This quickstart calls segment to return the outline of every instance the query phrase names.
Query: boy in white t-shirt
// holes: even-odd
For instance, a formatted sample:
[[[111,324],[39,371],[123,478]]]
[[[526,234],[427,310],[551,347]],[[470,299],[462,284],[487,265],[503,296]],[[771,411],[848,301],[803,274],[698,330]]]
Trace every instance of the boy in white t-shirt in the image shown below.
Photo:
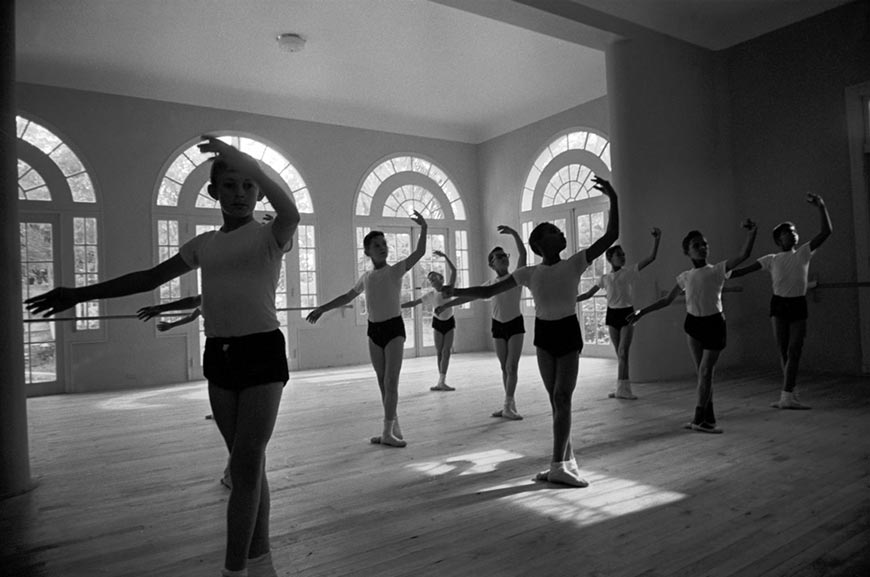
[[[517,411],[515,393],[518,381],[518,366],[522,353],[525,330],[523,316],[520,304],[523,287],[518,287],[499,293],[490,299],[492,304],[491,319],[491,333],[496,354],[500,364],[503,387],[505,394],[502,408],[493,412],[492,417],[514,420],[524,419]],[[488,265],[497,276],[483,284],[492,285],[507,279],[509,275],[510,255],[500,246],[495,246],[488,255]],[[512,236],[517,249],[517,270],[527,265],[527,253],[522,240],[516,230],[506,225],[498,225],[497,229],[499,233]],[[474,300],[467,298],[454,298],[437,309],[456,306]]]
[[[387,263],[389,249],[383,232],[373,230],[366,235],[363,242],[365,255],[371,259],[374,268],[363,274],[348,292],[313,310],[306,319],[313,324],[327,311],[344,306],[365,291],[368,318],[368,330],[370,359],[375,370],[384,408],[384,418],[382,434],[371,438],[371,443],[394,447],[406,447],[397,417],[398,389],[406,333],[400,310],[400,299],[402,278],[426,253],[427,230],[428,226],[423,216],[415,210],[411,219],[421,227],[418,243],[414,251],[405,259],[393,265]]]
[[[639,277],[639,273],[656,259],[661,237],[661,230],[654,227],[651,232],[654,239],[654,244],[650,255],[632,267],[626,267],[626,257],[621,245],[613,245],[605,251],[605,257],[612,267],[612,271],[602,276],[600,280],[587,291],[576,298],[579,303],[595,295],[600,289],[604,289],[607,297],[607,308],[605,323],[608,329],[611,342],[617,355],[618,363],[617,389],[609,394],[609,398],[636,400],[637,396],[632,392],[629,374],[629,352],[633,337],[633,325],[626,320],[629,315],[634,312],[633,301],[633,286]]]
[[[260,162],[213,135],[206,135],[198,146],[201,153],[213,153],[207,193],[220,203],[223,224],[219,230],[204,232],[181,246],[177,254],[150,269],[137,271],[92,285],[73,288],[60,287],[27,301],[30,312],[52,314],[86,301],[124,296],[149,291],[198,267],[202,273],[202,308],[206,338],[203,365],[212,413],[231,455],[230,465],[233,488],[227,504],[227,541],[222,575],[233,576],[276,574],[271,558],[269,536],[269,487],[265,471],[266,448],[275,426],[283,388],[289,377],[285,342],[276,313],[275,294],[285,253],[291,249],[300,216],[289,192],[261,168]],[[265,196],[276,212],[275,220],[265,225],[254,220],[255,204]]]
[[[439,379],[436,385],[429,388],[433,391],[455,391],[454,387],[448,385],[446,381],[455,333],[456,324],[452,308],[440,308],[449,299],[441,293],[445,285],[443,275],[437,271],[430,271],[427,276],[428,281],[433,289],[417,299],[403,303],[400,308],[412,308],[420,304],[424,304],[432,306],[434,310],[432,320],[433,335],[436,352],[436,357],[439,373]],[[444,252],[437,250],[432,254],[444,258],[450,271],[450,277],[445,286],[454,286],[456,275],[456,267]]]
[[[667,296],[628,316],[628,321],[634,323],[647,314],[670,305],[680,293],[685,293],[687,314],[684,325],[690,352],[697,368],[697,400],[693,418],[686,428],[704,433],[722,433],[722,429],[717,427],[713,404],[712,378],[717,361],[726,344],[726,328],[721,297],[724,283],[734,268],[749,257],[757,232],[756,223],[747,219],[742,226],[749,231],[742,250],[739,255],[713,265],[707,264],[708,244],[702,233],[696,230],[690,231],[682,241],[683,251],[692,260],[693,268],[677,275],[676,284]]]
[[[583,271],[617,239],[619,234],[619,220],[617,194],[608,181],[596,176],[594,180],[596,189],[601,191],[610,201],[609,219],[605,233],[590,246],[571,255],[563,260],[560,254],[568,247],[565,235],[557,226],[547,222],[538,224],[529,236],[529,247],[543,259],[539,264],[518,269],[505,279],[495,284],[452,290],[455,297],[488,298],[522,285],[529,288],[535,303],[536,312],[534,340],[539,369],[553,412],[553,452],[549,469],[538,474],[535,479],[585,488],[589,484],[583,479],[575,459],[571,439],[572,417],[572,399],[576,384],[579,366],[579,355],[583,345],[583,339],[576,313],[576,292]]]
[[[818,208],[821,222],[820,232],[809,242],[798,247],[799,236],[794,223],[786,221],[776,226],[773,231],[774,241],[781,250],[777,253],[765,255],[752,264],[732,272],[732,279],[760,270],[767,270],[771,275],[773,293],[770,305],[770,316],[780,358],[783,375],[783,384],[779,401],[771,403],[772,408],[802,410],[811,408],[801,403],[795,390],[798,368],[807,329],[807,304],[806,297],[809,263],[816,250],[822,245],[832,232],[832,224],[823,199],[818,195],[809,193],[806,201]]]

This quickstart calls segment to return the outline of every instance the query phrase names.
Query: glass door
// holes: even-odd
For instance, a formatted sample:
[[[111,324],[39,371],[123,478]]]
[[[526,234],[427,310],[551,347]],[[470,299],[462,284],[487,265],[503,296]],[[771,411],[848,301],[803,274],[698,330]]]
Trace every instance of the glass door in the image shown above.
[[[44,294],[55,287],[60,269],[57,240],[57,222],[54,218],[22,214],[20,229],[22,304],[25,299]],[[56,329],[60,322],[48,319],[42,320],[41,315],[33,316],[23,307],[23,325],[25,380],[28,396],[55,394],[64,392],[63,380],[59,374],[62,339],[62,331]]]
[[[606,295],[599,293],[579,304],[581,325],[584,337],[584,351],[599,356],[615,356],[605,322],[607,303]],[[574,207],[574,225],[575,251],[589,247],[592,243],[603,235],[607,225],[607,213],[603,211],[591,212],[581,212]],[[599,281],[605,273],[606,258],[603,254],[592,262],[582,275],[578,293],[586,291]]]
[[[550,220],[565,233],[568,247],[572,247],[570,254],[564,251],[560,256],[564,258],[578,251],[589,247],[592,243],[603,235],[607,221],[607,212],[591,207],[589,211],[576,207],[568,210],[568,216]],[[590,354],[594,356],[614,357],[605,320],[607,304],[606,295],[597,295],[576,305],[584,340],[584,354]],[[598,283],[605,272],[605,257],[601,254],[584,272],[577,290],[578,294],[587,290],[594,284]]]
[[[429,229],[427,236],[427,251],[411,272],[414,290],[413,298],[419,298],[433,289],[428,280],[429,272],[436,271],[443,275],[446,283],[449,279],[448,268],[443,258],[434,255],[433,252],[437,250],[449,255],[447,244],[447,231],[442,229]],[[415,330],[416,339],[414,344],[416,356],[431,355],[435,354],[434,337],[431,326],[435,308],[429,304],[421,304],[414,308]],[[419,234],[419,229],[414,229],[415,244]],[[455,258],[451,257],[455,264]]]

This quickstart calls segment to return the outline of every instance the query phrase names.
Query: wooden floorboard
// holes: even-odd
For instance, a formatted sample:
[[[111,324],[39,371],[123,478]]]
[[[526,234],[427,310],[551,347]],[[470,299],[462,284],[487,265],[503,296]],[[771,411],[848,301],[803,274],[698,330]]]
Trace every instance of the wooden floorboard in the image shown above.
[[[870,379],[832,374],[803,374],[802,397],[814,410],[788,413],[767,406],[778,397],[778,374],[737,371],[716,375],[715,404],[723,435],[705,435],[681,429],[693,412],[693,379],[635,384],[638,402],[607,399],[616,367],[611,360],[583,358],[574,405],[574,442],[580,465],[591,485],[585,489],[564,488],[531,480],[548,463],[551,444],[551,416],[533,356],[522,358],[517,402],[524,421],[510,422],[488,416],[501,405],[501,385],[495,356],[484,353],[455,355],[450,373],[455,393],[433,393],[434,359],[407,359],[403,368],[399,412],[408,448],[391,449],[369,444],[368,437],[380,433],[381,407],[370,366],[295,372],[285,392],[266,467],[272,491],[272,545],[279,574],[313,577],[488,576],[709,577],[867,577],[870,564]],[[36,486],[29,493],[0,502],[0,575],[55,577],[105,575],[114,577],[217,576],[222,562],[227,491],[217,483],[227,455],[213,422],[205,418],[210,411],[203,382],[129,392],[40,397],[28,400],[31,466]]]

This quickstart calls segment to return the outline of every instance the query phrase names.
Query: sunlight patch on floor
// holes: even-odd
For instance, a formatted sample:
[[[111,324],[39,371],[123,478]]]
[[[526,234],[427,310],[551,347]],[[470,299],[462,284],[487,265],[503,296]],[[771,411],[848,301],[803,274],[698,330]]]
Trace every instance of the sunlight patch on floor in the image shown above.
[[[497,466],[501,463],[508,461],[522,458],[523,455],[500,449],[492,450],[453,456],[437,461],[418,462],[406,465],[410,468],[431,476],[435,476],[458,471],[459,476],[488,473],[496,470]]]
[[[98,403],[96,407],[105,410],[130,410],[153,409],[173,405],[178,398],[198,400],[209,398],[207,388],[201,382],[196,384],[144,391],[135,393],[126,393]]]
[[[558,521],[569,522],[579,526],[585,526],[679,501],[686,498],[686,494],[662,489],[657,487],[581,469],[581,476],[591,484],[585,488],[575,488],[525,479],[488,488],[479,493],[483,495],[493,492],[506,492],[506,496],[498,497],[501,501],[517,505]],[[525,486],[527,490],[519,490]]]

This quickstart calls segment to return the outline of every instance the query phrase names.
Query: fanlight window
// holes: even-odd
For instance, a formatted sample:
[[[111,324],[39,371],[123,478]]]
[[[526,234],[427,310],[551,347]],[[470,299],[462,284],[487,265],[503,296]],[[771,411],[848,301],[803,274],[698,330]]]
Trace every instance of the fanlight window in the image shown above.
[[[609,143],[603,136],[587,131],[575,131],[560,136],[548,145],[541,153],[535,161],[527,177],[523,192],[521,210],[525,212],[532,210],[535,190],[542,173],[552,160],[561,154],[570,150],[586,151],[597,157],[611,170],[610,148]],[[588,173],[583,179],[581,173],[575,173],[576,179],[583,183],[589,178]],[[550,205],[554,204],[557,197],[554,191],[550,197],[551,201]],[[572,178],[564,178],[573,175],[563,175],[559,178],[569,182]],[[570,193],[566,193],[560,198],[567,198]]]
[[[16,116],[17,137],[40,150],[54,163],[63,175],[69,187],[72,201],[76,203],[96,203],[96,197],[92,182],[83,164],[75,153],[54,133],[43,126],[21,116]],[[19,200],[53,201],[51,193],[44,180],[29,164],[18,159],[18,180]]]
[[[307,186],[295,167],[281,154],[266,144],[247,137],[237,136],[220,136],[219,139],[235,147],[268,166],[286,183],[292,194],[299,212],[305,214],[313,214],[313,206]],[[178,206],[183,184],[187,178],[198,166],[211,159],[214,155],[201,153],[197,145],[193,145],[179,155],[167,170],[162,180],[157,200],[157,206]],[[207,180],[196,196],[195,208],[219,208],[218,203],[207,194]],[[265,197],[256,205],[256,210],[267,212],[273,210]]]
[[[394,175],[411,172],[424,176],[434,182],[447,198],[455,220],[465,220],[466,216],[463,203],[456,187],[440,167],[427,160],[412,156],[398,156],[386,160],[373,169],[364,181],[358,192],[355,215],[360,216],[370,216],[373,200],[383,182]],[[416,209],[426,217],[426,213],[417,206],[431,211],[437,206],[438,213],[432,212],[432,218],[445,218],[443,210],[431,194],[422,187],[405,185],[396,190],[386,202],[383,216],[403,215],[412,206],[410,214]]]

